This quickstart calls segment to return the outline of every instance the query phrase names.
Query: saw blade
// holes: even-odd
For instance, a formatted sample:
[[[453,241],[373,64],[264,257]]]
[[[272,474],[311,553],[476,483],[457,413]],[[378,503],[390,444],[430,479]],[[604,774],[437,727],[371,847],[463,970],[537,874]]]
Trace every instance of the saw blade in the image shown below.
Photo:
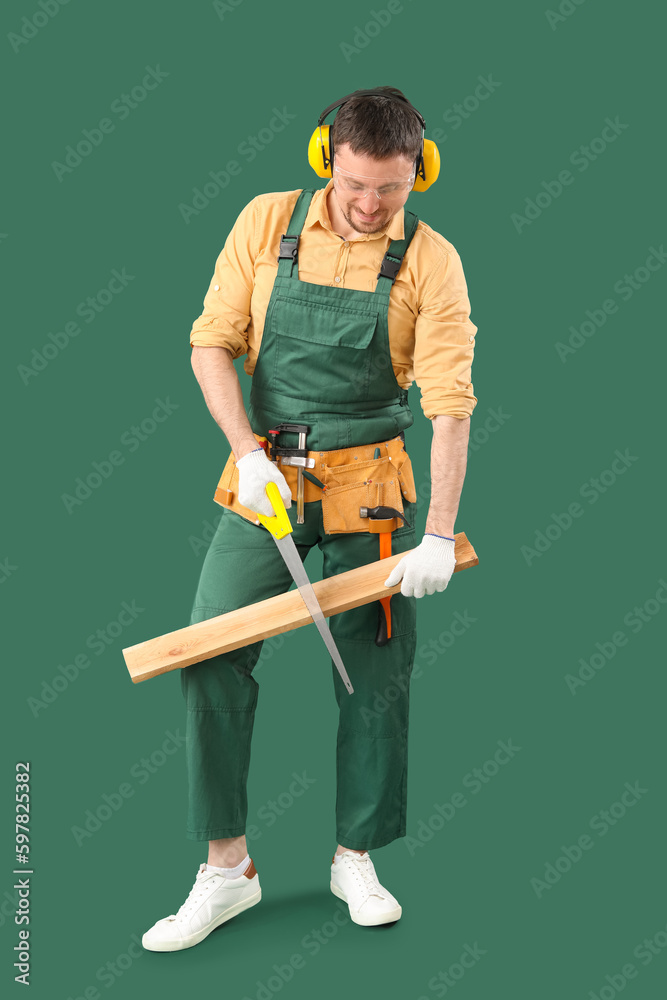
[[[287,534],[282,538],[273,537],[276,543],[306,606],[316,626],[328,649],[345,686],[349,694],[353,693],[353,688],[334,640],[326,621],[291,534]]]

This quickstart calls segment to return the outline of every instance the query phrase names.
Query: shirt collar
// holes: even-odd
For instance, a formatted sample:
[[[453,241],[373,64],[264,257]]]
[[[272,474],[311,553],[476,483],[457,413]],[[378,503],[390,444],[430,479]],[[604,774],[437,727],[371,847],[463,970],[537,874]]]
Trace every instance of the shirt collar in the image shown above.
[[[329,192],[334,187],[332,178],[323,189],[316,190],[311,201],[303,229],[310,228],[318,224],[325,229],[334,233],[327,208],[327,197]],[[375,233],[369,234],[359,234],[354,241],[363,241],[380,238],[386,236],[393,240],[399,240],[404,239],[404,208],[402,208],[391,218],[387,226]]]

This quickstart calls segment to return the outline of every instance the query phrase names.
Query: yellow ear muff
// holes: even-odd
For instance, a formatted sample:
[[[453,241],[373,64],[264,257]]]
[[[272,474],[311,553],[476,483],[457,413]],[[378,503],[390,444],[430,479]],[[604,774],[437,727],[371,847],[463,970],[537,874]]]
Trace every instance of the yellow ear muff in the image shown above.
[[[412,190],[420,192],[426,190],[435,182],[438,177],[440,169],[440,158],[438,148],[433,140],[423,139],[423,168],[424,176],[423,178],[417,173]]]
[[[324,124],[315,128],[310,139],[308,147],[308,162],[319,178],[330,178],[332,174],[329,144],[329,132],[330,126]],[[417,174],[412,190],[420,192],[428,189],[438,177],[440,169],[440,158],[437,146],[432,140],[423,139],[423,160],[424,178]]]
[[[332,175],[329,146],[329,125],[323,125],[317,127],[312,134],[308,147],[308,159],[309,163],[316,173],[318,177],[325,178],[330,178]]]

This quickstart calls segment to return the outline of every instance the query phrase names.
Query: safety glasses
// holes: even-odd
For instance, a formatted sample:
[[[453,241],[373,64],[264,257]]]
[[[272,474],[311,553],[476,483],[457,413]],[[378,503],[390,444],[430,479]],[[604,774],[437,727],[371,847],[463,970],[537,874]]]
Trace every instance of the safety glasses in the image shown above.
[[[333,171],[333,180],[343,191],[363,197],[369,192],[373,192],[378,200],[389,200],[398,198],[411,189],[414,183],[415,177],[414,170],[409,178],[389,182],[378,188],[368,187],[363,183],[364,175],[359,175],[345,170],[334,164]]]

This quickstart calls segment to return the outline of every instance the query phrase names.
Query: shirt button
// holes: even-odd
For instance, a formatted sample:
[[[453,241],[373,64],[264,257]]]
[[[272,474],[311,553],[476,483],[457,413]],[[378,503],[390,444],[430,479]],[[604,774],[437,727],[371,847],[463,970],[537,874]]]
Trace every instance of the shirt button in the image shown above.
[[[348,243],[347,241],[343,243],[343,247],[347,248],[348,246],[349,248],[349,241]]]
[[[335,282],[338,283],[342,280],[341,279],[339,276],[336,276],[334,279]]]
[[[473,338],[474,339],[472,335],[470,336],[469,337],[469,342],[473,342]]]
[[[217,291],[219,290],[219,286],[217,283],[214,287],[214,290]]]

